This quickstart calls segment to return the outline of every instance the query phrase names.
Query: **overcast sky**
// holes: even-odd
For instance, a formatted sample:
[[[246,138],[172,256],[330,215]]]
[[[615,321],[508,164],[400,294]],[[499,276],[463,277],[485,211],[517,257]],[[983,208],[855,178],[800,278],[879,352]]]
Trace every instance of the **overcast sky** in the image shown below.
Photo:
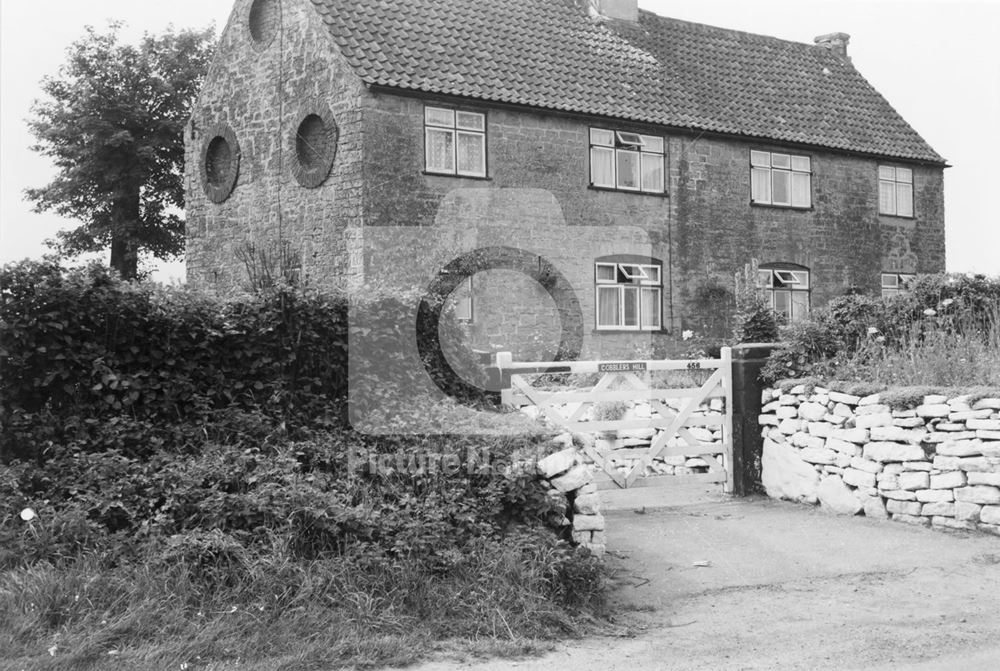
[[[818,0],[735,2],[731,0],[639,0],[640,7],[667,16],[811,43],[814,36],[835,31],[851,34],[849,52],[856,67],[952,166],[945,173],[947,270],[1000,275],[1000,217],[990,204],[1000,151],[1000,0],[971,2],[867,0],[861,3]],[[84,25],[102,26],[112,18],[126,22],[125,39],[133,40],[146,31],[157,32],[168,26],[200,28],[213,22],[221,32],[233,4],[231,0],[45,0],[1,0],[0,5],[0,263],[45,252],[43,241],[73,223],[49,214],[35,214],[21,198],[24,188],[46,185],[53,173],[48,160],[29,151],[31,140],[24,123],[42,77],[56,72],[64,59],[66,46],[82,35]],[[182,266],[174,263],[157,274],[162,279],[182,276]]]

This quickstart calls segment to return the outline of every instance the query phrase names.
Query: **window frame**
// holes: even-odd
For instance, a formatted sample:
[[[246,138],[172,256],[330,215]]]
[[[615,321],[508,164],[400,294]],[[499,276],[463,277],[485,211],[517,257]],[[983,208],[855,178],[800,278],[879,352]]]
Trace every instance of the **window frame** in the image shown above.
[[[770,151],[750,148],[749,152],[750,174],[750,203],[753,205],[807,210],[813,208],[812,193],[812,157],[807,155]],[[787,202],[776,202],[774,198],[776,179],[787,175]],[[796,190],[795,186],[796,176],[806,176],[806,202],[796,202],[795,194]],[[766,198],[758,199],[759,174],[766,172]],[[801,168],[804,160],[805,168]]]
[[[487,134],[488,130],[486,113],[452,107],[425,104],[423,114],[424,174],[484,179],[488,178]],[[482,155],[481,170],[460,170],[459,137],[478,137]],[[431,156],[431,135],[435,133],[447,133],[451,136],[450,167],[432,166],[430,162]],[[476,128],[467,123],[461,124],[460,117],[464,115],[470,117],[478,117],[480,128]],[[450,122],[433,121],[430,117],[432,113],[443,113],[450,115]]]
[[[455,318],[459,323],[466,324],[474,324],[475,314],[474,283],[474,276],[470,275],[458,285],[454,291],[455,296],[454,303],[454,310]],[[468,304],[468,317],[459,312],[464,302]]]
[[[909,292],[909,283],[913,281],[916,277],[916,273],[907,273],[883,271],[880,275],[880,283],[881,297],[884,299]],[[894,284],[887,284],[887,278],[893,278]]]
[[[667,195],[666,182],[666,139],[662,136],[593,126],[588,128],[588,154],[589,184],[590,188],[662,196]],[[636,186],[623,185],[620,178],[622,157],[635,156],[635,168]],[[597,183],[595,169],[598,164],[594,157],[600,153],[610,154],[610,183]],[[658,162],[659,179],[655,189],[645,183],[645,168],[648,162]],[[606,134],[610,140],[604,141],[598,140],[602,134]]]
[[[914,177],[912,168],[897,165],[879,164],[877,169],[878,185],[878,214],[884,216],[891,216],[911,219],[915,217]],[[908,190],[908,212],[904,211],[901,214],[899,206],[901,189]],[[883,207],[883,186],[889,187],[892,195],[892,201],[891,206]],[[901,172],[905,173],[905,177],[901,179]]]
[[[758,267],[757,287],[765,292],[772,311],[784,315],[789,322],[798,321],[805,318],[811,311],[812,274],[808,268],[792,264],[777,263],[773,264],[764,264]],[[805,310],[800,314],[796,313],[796,295],[805,295]],[[779,296],[785,299],[787,307],[787,311],[778,308]],[[767,280],[763,279],[766,272]]]
[[[647,262],[600,260],[594,263],[595,301],[595,331],[661,331],[663,327],[663,284],[662,263],[651,260]],[[618,306],[617,324],[601,324],[601,293],[614,289]],[[655,323],[650,323],[643,311],[643,295],[648,292],[653,294],[656,307]],[[635,297],[635,325],[626,324],[626,295],[630,291]],[[601,278],[601,267],[612,268],[613,279]]]

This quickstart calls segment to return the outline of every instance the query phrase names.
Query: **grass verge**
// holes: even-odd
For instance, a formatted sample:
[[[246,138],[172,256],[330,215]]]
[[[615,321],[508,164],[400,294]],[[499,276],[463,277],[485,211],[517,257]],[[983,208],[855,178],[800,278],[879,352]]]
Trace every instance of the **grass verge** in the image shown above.
[[[369,668],[410,664],[438,651],[469,655],[521,655],[543,650],[552,640],[584,634],[603,612],[604,566],[583,551],[572,551],[546,533],[525,532],[502,539],[478,539],[464,552],[432,565],[417,559],[372,560],[360,554],[308,562],[294,561],[279,550],[244,562],[209,565],[187,562],[169,564],[152,557],[141,563],[116,565],[106,557],[88,556],[62,566],[45,563],[6,571],[0,578],[0,669],[281,669]]]

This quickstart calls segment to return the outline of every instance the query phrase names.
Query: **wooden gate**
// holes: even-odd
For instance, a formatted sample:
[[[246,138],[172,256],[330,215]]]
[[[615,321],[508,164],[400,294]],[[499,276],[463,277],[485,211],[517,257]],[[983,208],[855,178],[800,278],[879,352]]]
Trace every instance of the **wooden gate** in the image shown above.
[[[732,493],[734,478],[732,463],[732,364],[730,348],[723,348],[720,359],[679,360],[540,362],[515,362],[507,352],[496,353],[495,365],[499,374],[502,402],[515,407],[533,405],[553,424],[575,434],[594,435],[594,440],[586,439],[582,450],[596,465],[598,486],[602,489],[621,489],[669,485],[681,481],[721,482],[726,493]],[[611,419],[601,416],[597,403],[635,402],[649,403],[649,417],[624,417]],[[677,388],[662,385],[657,371],[711,371],[701,385]],[[661,475],[653,469],[656,461],[671,458],[699,461],[697,469],[685,468],[682,475]],[[544,383],[538,376],[564,375],[569,382],[556,385]],[[622,438],[637,430],[651,433],[648,448],[642,440]],[[577,386],[573,380],[585,375],[598,381],[591,386]],[[713,440],[705,440],[707,432],[692,433],[695,426],[712,431]]]

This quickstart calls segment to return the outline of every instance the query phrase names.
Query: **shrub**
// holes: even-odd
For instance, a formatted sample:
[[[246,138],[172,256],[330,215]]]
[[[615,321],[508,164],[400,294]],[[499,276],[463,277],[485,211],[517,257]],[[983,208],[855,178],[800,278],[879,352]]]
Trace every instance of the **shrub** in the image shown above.
[[[98,452],[113,448],[129,455],[144,456],[158,449],[189,450],[206,439],[257,444],[278,432],[294,434],[345,425],[348,378],[348,340],[357,348],[351,371],[358,394],[352,400],[362,413],[394,403],[404,409],[427,374],[450,392],[448,371],[423,365],[412,331],[400,325],[400,316],[412,311],[413,296],[368,292],[359,297],[278,290],[223,303],[182,289],[163,289],[121,282],[100,266],[66,272],[53,262],[24,262],[5,266],[0,277],[0,420],[4,428],[4,458],[44,458],[44,446],[73,443]],[[354,319],[366,328],[363,337],[350,338],[349,305]],[[452,351],[466,371],[478,371],[471,355]],[[461,342],[457,332],[441,339],[451,343]],[[439,338],[436,332],[419,334],[424,338]],[[481,402],[465,393],[463,401]]]
[[[744,308],[737,311],[735,320],[734,339],[736,343],[770,343],[778,341],[780,321],[779,315],[762,301],[758,301],[749,308]]]
[[[783,341],[780,347],[771,354],[761,374],[762,378],[770,380],[808,376],[827,377],[831,371],[830,358],[836,355],[843,348],[843,342],[834,331],[819,319],[808,319],[787,325],[783,330]]]
[[[734,323],[733,336],[736,343],[767,343],[776,342],[778,337],[778,328],[781,324],[781,318],[771,307],[758,286],[759,276],[759,267],[756,258],[752,260],[734,275],[735,297]]]
[[[802,321],[782,329],[782,346],[773,353],[762,373],[763,379],[772,380],[809,376],[871,382],[884,385],[922,385],[943,386],[996,385],[999,379],[996,374],[1000,357],[1000,281],[977,277],[932,275],[918,277],[908,292],[883,300],[854,294],[837,298]]]

